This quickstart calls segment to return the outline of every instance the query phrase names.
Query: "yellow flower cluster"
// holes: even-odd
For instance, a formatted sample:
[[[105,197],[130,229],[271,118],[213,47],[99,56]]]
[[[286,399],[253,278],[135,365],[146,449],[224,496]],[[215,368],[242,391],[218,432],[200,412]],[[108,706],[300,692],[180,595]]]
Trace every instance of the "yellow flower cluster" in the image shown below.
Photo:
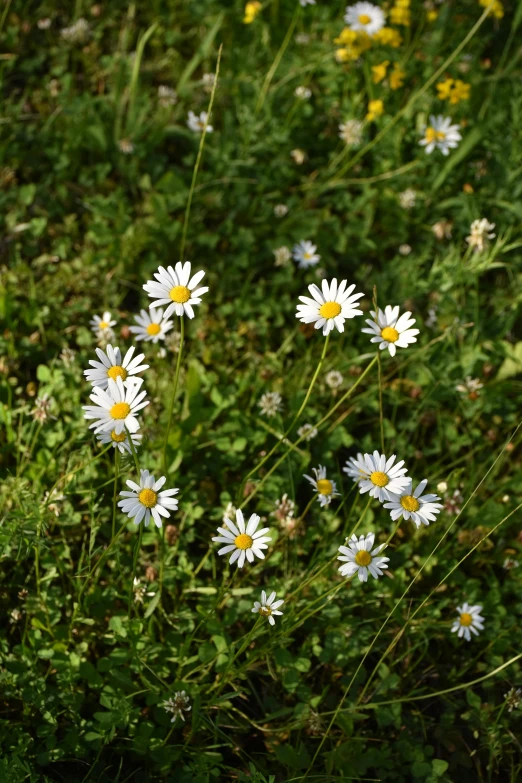
[[[252,2],[247,2],[245,6],[243,22],[245,24],[251,24],[255,19],[260,12],[262,8],[262,3],[257,0],[253,0]]]
[[[504,14],[504,8],[500,0],[494,0],[491,9],[491,13],[498,19],[503,18]],[[479,0],[479,4],[483,7],[486,8],[491,4],[491,0]]]
[[[392,24],[401,25],[407,27],[411,26],[411,15],[410,6],[411,0],[395,0],[395,4],[390,10],[390,19]]]
[[[392,90],[395,90],[402,87],[404,78],[406,74],[402,70],[397,63],[395,63],[392,71],[389,76],[389,84]],[[387,74],[387,69],[391,61],[387,60],[375,66],[372,66],[372,79],[373,83],[377,84],[383,81]]]
[[[370,100],[368,104],[368,110],[366,115],[366,119],[371,122],[381,116],[384,112],[384,108],[383,101],[379,99],[374,100]]]
[[[438,98],[441,100],[448,100],[450,104],[456,105],[461,101],[469,99],[471,85],[465,83],[459,79],[456,80],[449,78],[444,81],[437,84],[436,88],[438,92]]]
[[[392,48],[398,48],[402,43],[402,36],[398,31],[388,27],[384,27],[373,36],[371,37],[364,32],[354,31],[345,26],[340,35],[333,40],[339,47],[336,51],[336,59],[340,62],[347,62],[356,60],[375,43],[388,46]]]
[[[402,37],[399,31],[389,27],[382,27],[373,37],[373,41],[379,44],[389,46],[392,48],[399,48],[402,43]]]

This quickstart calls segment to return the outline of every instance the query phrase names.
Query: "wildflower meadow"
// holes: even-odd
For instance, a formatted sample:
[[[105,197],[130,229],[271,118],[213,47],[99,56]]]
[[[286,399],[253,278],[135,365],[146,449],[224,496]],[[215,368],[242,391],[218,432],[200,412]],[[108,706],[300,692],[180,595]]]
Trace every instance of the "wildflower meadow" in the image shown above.
[[[342,0],[166,0],[162,3],[4,0],[0,7],[1,139],[0,385],[1,455],[0,516],[0,783],[323,783],[348,780],[438,783],[514,783],[522,779],[522,430],[522,263],[522,4],[509,0]]]

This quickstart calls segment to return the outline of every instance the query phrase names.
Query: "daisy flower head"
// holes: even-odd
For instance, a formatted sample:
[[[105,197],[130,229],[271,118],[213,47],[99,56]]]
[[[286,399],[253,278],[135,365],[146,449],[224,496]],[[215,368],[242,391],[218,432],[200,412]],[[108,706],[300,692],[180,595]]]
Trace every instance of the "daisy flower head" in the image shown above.
[[[105,311],[102,316],[94,315],[90,322],[91,329],[97,337],[103,335],[112,334],[112,327],[116,324],[116,320],[111,320],[111,314],[109,311]]]
[[[191,263],[187,261],[183,264],[177,261],[174,269],[171,265],[166,268],[160,266],[154,274],[156,280],[148,281],[143,287],[150,297],[155,300],[148,308],[153,309],[164,304],[168,305],[164,313],[164,318],[167,319],[174,311],[177,316],[187,315],[190,319],[194,318],[193,305],[200,304],[202,295],[209,291],[208,287],[198,287],[206,272],[200,270],[191,277]]]
[[[431,154],[435,149],[439,149],[445,157],[449,154],[449,150],[457,147],[459,142],[462,138],[459,132],[460,124],[451,124],[451,118],[440,115],[436,116],[430,115],[430,123],[423,131],[425,137],[418,143],[425,148],[426,154]]]
[[[351,577],[358,573],[359,581],[366,582],[370,573],[376,580],[383,574],[383,570],[388,568],[389,557],[379,557],[380,552],[384,549],[385,543],[373,549],[375,537],[375,533],[369,533],[358,538],[354,535],[350,538],[348,546],[340,546],[339,549],[340,554],[337,559],[344,563],[338,569],[342,576]]]
[[[263,590],[261,594],[261,601],[255,601],[251,611],[260,615],[268,618],[268,622],[273,626],[275,625],[275,621],[274,616],[281,616],[284,612],[278,611],[279,607],[283,605],[284,600],[275,600],[276,596],[276,592],[272,592],[268,598],[266,592]]]
[[[335,278],[329,283],[323,279],[321,285],[322,290],[315,284],[308,285],[308,289],[313,297],[299,296],[300,300],[303,304],[297,306],[296,316],[302,323],[314,323],[315,329],[323,328],[323,337],[336,327],[341,334],[344,330],[344,321],[363,314],[361,310],[357,308],[357,300],[365,295],[361,293],[352,293],[355,288],[354,283],[347,288],[347,280],[342,280],[339,287]]]
[[[466,641],[471,641],[471,633],[478,636],[480,631],[484,630],[484,619],[480,614],[482,607],[481,605],[469,605],[466,601],[461,607],[457,607],[458,617],[452,625],[451,632],[457,632],[459,638],[464,637]]]
[[[189,111],[187,121],[187,125],[190,130],[195,133],[200,133],[204,131],[206,126],[206,133],[212,133],[214,129],[212,125],[207,124],[208,119],[208,115],[206,111],[201,112],[198,117],[193,111]]]
[[[271,418],[275,416],[282,411],[282,396],[277,392],[268,392],[263,394],[258,404],[261,410],[261,414]]]
[[[127,433],[124,431],[118,434],[114,428],[113,430],[102,431],[97,434],[97,438],[99,442],[106,445],[112,444],[114,448],[117,448],[121,454],[125,453],[132,454],[132,450]],[[134,433],[131,436],[132,444],[135,450],[141,445],[142,434]]]
[[[368,2],[362,1],[346,7],[344,19],[347,26],[353,31],[366,33],[370,37],[379,32],[385,26],[385,13],[377,6]]]
[[[395,521],[400,518],[407,520],[412,519],[418,529],[423,524],[428,526],[430,522],[434,521],[442,508],[442,504],[438,503],[440,499],[436,494],[422,494],[428,483],[426,479],[422,480],[418,485],[414,491],[411,477],[406,486],[401,493],[392,496],[390,502],[384,503],[384,507],[390,510],[391,519]]]
[[[107,388],[109,379],[115,380],[120,377],[125,385],[128,379],[140,372],[148,369],[149,365],[139,363],[144,359],[144,354],[140,354],[133,358],[135,347],[131,347],[127,352],[122,360],[120,349],[107,344],[106,351],[99,348],[95,349],[100,361],[88,360],[92,368],[84,371],[86,378],[94,387],[98,386],[103,389]]]
[[[122,379],[119,377],[115,380],[109,378],[107,391],[98,386],[94,387],[90,398],[96,405],[83,406],[85,419],[95,421],[89,426],[97,434],[103,431],[115,431],[116,435],[120,435],[126,429],[131,433],[137,432],[139,425],[136,414],[150,403],[145,399],[147,391],[140,391],[142,380],[136,379],[124,386]]]
[[[366,322],[370,328],[363,328],[362,332],[372,335],[370,342],[379,344],[379,349],[383,350],[387,348],[391,356],[395,356],[397,347],[406,348],[410,344],[416,342],[416,335],[419,334],[419,330],[409,328],[415,323],[415,319],[410,318],[412,312],[408,311],[399,316],[400,309],[398,305],[394,307],[387,305],[384,311],[379,309],[377,314],[371,310],[371,315],[373,320],[367,319]]]
[[[318,494],[318,501],[322,507],[329,505],[333,497],[340,496],[340,494],[337,490],[335,482],[326,478],[326,468],[320,465],[318,469],[312,468],[315,478],[304,474],[304,476],[312,485],[314,489]]]
[[[263,560],[265,556],[262,550],[268,548],[268,543],[272,538],[266,535],[270,528],[264,528],[257,530],[260,518],[257,514],[252,514],[246,526],[242,511],[238,508],[235,515],[236,520],[235,524],[228,518],[224,520],[225,528],[218,528],[219,536],[213,537],[214,542],[226,544],[218,550],[218,555],[232,554],[228,562],[231,566],[235,561],[238,567],[243,568],[246,559],[250,564],[257,557]]]
[[[361,494],[369,492],[371,497],[378,499],[381,503],[392,500],[392,495],[402,495],[405,488],[410,480],[405,476],[407,469],[403,467],[404,460],[395,463],[396,455],[393,455],[389,458],[375,450],[372,454],[358,454],[356,458],[351,457],[343,471],[347,473],[359,484],[359,489]]]
[[[123,491],[119,494],[123,499],[117,503],[122,511],[138,525],[143,519],[145,526],[148,526],[151,515],[158,529],[162,526],[161,517],[170,517],[170,513],[178,508],[178,500],[174,497],[180,490],[176,488],[160,491],[166,481],[166,477],[161,477],[156,481],[154,475],[143,469],[140,472],[140,484],[130,480],[126,482],[131,491]]]
[[[292,258],[297,262],[299,269],[305,269],[315,265],[318,263],[321,257],[316,252],[317,246],[308,240],[301,240],[300,242],[296,243],[292,249]]]
[[[142,340],[156,343],[160,340],[164,340],[167,333],[173,326],[173,322],[163,317],[163,308],[154,309],[152,306],[149,311],[142,309],[139,315],[135,315],[134,319],[137,325],[129,327],[131,333],[136,335],[135,339],[138,341]]]

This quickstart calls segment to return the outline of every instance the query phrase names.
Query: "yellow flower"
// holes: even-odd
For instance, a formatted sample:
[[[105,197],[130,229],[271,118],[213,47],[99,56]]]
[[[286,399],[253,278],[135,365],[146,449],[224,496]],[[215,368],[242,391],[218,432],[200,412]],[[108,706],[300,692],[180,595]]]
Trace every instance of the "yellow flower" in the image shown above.
[[[428,21],[430,22],[434,22],[438,17],[438,11],[434,9],[430,9],[432,10],[428,10],[426,16]]]
[[[344,46],[349,45],[353,45],[357,39],[358,33],[354,31],[347,27],[345,27],[341,32],[341,33],[338,37],[334,39],[334,44],[339,44]]]
[[[402,43],[402,37],[399,31],[389,27],[382,27],[373,37],[374,41],[383,45],[388,45],[392,48],[398,48]]]
[[[404,9],[408,9],[409,8],[411,4],[411,0],[395,0],[395,6],[398,8]]]
[[[403,81],[406,75],[406,73],[395,63],[394,69],[391,73],[389,79],[389,83],[392,90],[396,90],[403,86]]]
[[[387,60],[377,65],[372,67],[371,69],[373,73],[372,80],[374,84],[380,83],[386,76],[387,69],[390,61]]]
[[[454,82],[453,78],[449,78],[444,81],[437,84],[436,88],[438,92],[438,98],[441,100],[446,100],[450,98],[451,92]]]
[[[504,9],[502,3],[498,0],[494,0],[493,4],[491,7],[491,13],[498,19],[503,18],[504,14]],[[479,0],[479,4],[485,8],[487,8],[490,4],[491,0]]]
[[[252,2],[247,2],[245,8],[244,13],[243,24],[251,24],[262,9],[262,3],[257,0],[253,0]]]
[[[410,9],[395,5],[390,11],[390,20],[393,24],[400,25],[408,27],[411,25],[411,16]]]
[[[384,108],[383,101],[379,99],[374,100],[370,100],[368,104],[368,111],[366,115],[366,119],[371,122],[383,114]]]
[[[468,100],[469,98],[471,86],[458,79],[457,79],[454,86],[450,96],[449,100],[451,104],[456,104],[464,100]]]
[[[370,38],[365,32],[357,32],[345,27],[338,38],[334,39],[334,43],[341,44],[341,48],[336,50],[336,59],[340,62],[345,62],[358,59],[362,53],[370,48],[372,43]]]

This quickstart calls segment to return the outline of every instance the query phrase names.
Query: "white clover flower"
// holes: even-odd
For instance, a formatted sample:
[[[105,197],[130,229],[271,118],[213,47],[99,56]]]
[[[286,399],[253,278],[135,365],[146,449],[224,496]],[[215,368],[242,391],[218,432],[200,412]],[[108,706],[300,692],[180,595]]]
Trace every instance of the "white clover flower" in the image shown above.
[[[90,34],[90,28],[89,24],[85,18],[80,17],[74,24],[61,30],[61,35],[63,39],[69,43],[82,43],[86,41]]]
[[[175,511],[178,506],[178,500],[173,497],[180,491],[176,488],[160,491],[166,481],[166,477],[161,477],[156,481],[154,475],[143,469],[140,472],[140,484],[127,479],[126,485],[130,487],[131,491],[122,491],[118,494],[124,499],[117,503],[125,515],[132,519],[137,526],[144,518],[144,525],[148,526],[151,514],[158,529],[162,526],[162,517],[170,517],[171,511]]]
[[[212,133],[214,129],[212,125],[207,124],[208,118],[208,114],[204,110],[198,117],[193,111],[189,111],[188,115],[187,124],[188,128],[195,133],[200,133],[204,131],[206,126],[206,133]]]
[[[407,189],[399,193],[398,197],[400,205],[403,209],[408,210],[414,207],[416,202],[417,195],[417,191],[411,188],[407,188]]]
[[[504,694],[505,699],[508,712],[512,712],[514,708],[515,709],[519,707],[522,702],[522,688],[517,688],[511,687],[509,691]]]
[[[144,597],[152,597],[156,594],[152,591],[148,592],[146,586],[141,585],[140,578],[134,577],[133,583],[134,599],[135,603],[144,603]]]
[[[415,323],[415,319],[410,318],[411,312],[407,311],[399,317],[400,307],[387,305],[384,311],[378,309],[377,318],[374,311],[370,311],[374,320],[366,319],[369,328],[363,328],[361,332],[373,335],[370,342],[379,344],[379,349],[383,350],[388,348],[391,357],[395,356],[397,347],[404,348],[417,341],[416,335],[419,334],[419,330],[409,328]]]
[[[272,592],[268,598],[266,592],[263,590],[261,594],[261,601],[255,601],[251,611],[260,615],[268,618],[268,622],[273,626],[275,625],[275,621],[274,616],[280,616],[284,613],[282,611],[278,611],[279,607],[283,605],[284,601],[281,599],[275,602],[276,592]]]
[[[115,429],[112,430],[99,432],[96,436],[98,441],[103,444],[106,445],[112,444],[113,447],[118,449],[121,454],[125,453],[132,454],[132,449],[126,432],[124,431],[118,434]],[[138,433],[134,433],[130,435],[135,451],[141,445],[142,435]]]
[[[459,393],[475,399],[479,396],[479,390],[483,388],[483,383],[479,379],[475,379],[470,376],[466,376],[465,382],[457,384],[455,388]]]
[[[347,146],[358,146],[362,139],[362,135],[364,126],[362,122],[354,119],[351,119],[339,125],[339,137],[344,141]]]
[[[318,500],[321,506],[323,507],[330,504],[332,499],[340,494],[337,490],[335,482],[326,478],[326,468],[320,465],[318,469],[312,468],[316,478],[304,474],[304,476],[312,485],[314,489],[318,494]]]
[[[218,556],[232,553],[229,562],[230,566],[236,561],[238,567],[243,568],[246,559],[250,564],[257,557],[263,560],[265,556],[262,550],[267,549],[272,537],[266,536],[269,528],[257,529],[260,519],[258,515],[252,514],[246,526],[242,512],[239,508],[236,512],[236,525],[229,518],[224,521],[226,528],[217,528],[220,535],[211,539],[218,543],[222,543],[226,545],[218,550]]]
[[[135,433],[140,428],[136,415],[139,411],[148,405],[149,401],[145,399],[146,391],[140,391],[142,379],[135,379],[133,383],[124,386],[121,378],[117,377],[116,381],[109,377],[107,390],[103,390],[98,386],[94,387],[90,399],[96,404],[92,406],[83,406],[85,419],[94,421],[89,427],[97,434],[102,431],[114,430],[118,436],[126,429],[131,433]]]
[[[332,370],[327,373],[325,377],[326,384],[333,390],[338,389],[342,384],[344,379],[341,373],[336,370]]]
[[[410,254],[412,252],[412,248],[409,244],[405,243],[399,246],[399,252],[402,256],[406,256]]]
[[[128,379],[132,381],[134,376],[138,373],[148,369],[149,365],[139,363],[145,358],[143,353],[133,358],[135,347],[130,347],[122,361],[121,353],[119,348],[108,345],[106,351],[99,348],[95,349],[100,361],[89,360],[89,363],[93,369],[87,369],[83,373],[88,381],[95,387],[98,386],[103,389],[107,388],[109,379],[121,378],[124,384],[128,383]]]
[[[276,217],[281,218],[285,217],[288,213],[289,210],[287,205],[283,204],[278,204],[274,206],[274,213]]]
[[[150,310],[166,304],[168,304],[163,317],[167,319],[174,311],[178,316],[187,315],[190,319],[194,318],[193,306],[201,303],[201,296],[209,291],[208,287],[197,287],[206,272],[200,271],[191,276],[191,263],[187,261],[183,264],[177,261],[174,269],[171,265],[166,268],[160,266],[154,274],[156,280],[148,281],[143,287],[150,297],[156,301],[149,305]]]
[[[99,315],[94,315],[90,322],[91,329],[95,334],[96,336],[100,336],[100,334],[106,334],[110,332],[112,335],[112,327],[116,324],[116,320],[111,320],[111,314],[109,311],[105,311],[100,319]]]
[[[317,247],[311,242],[307,240],[303,240],[292,247],[292,255],[294,260],[298,263],[298,268],[305,269],[318,263],[321,257],[316,253]]]
[[[484,619],[480,614],[482,607],[481,605],[469,605],[466,601],[461,607],[457,607],[457,611],[459,615],[458,619],[454,621],[451,632],[458,632],[458,638],[464,637],[466,641],[471,641],[471,633],[478,636],[480,631],[484,630]]]
[[[287,246],[282,246],[274,250],[275,262],[275,266],[283,267],[288,266],[289,262],[292,257],[291,252]]]
[[[161,107],[166,108],[174,105],[178,102],[178,97],[176,91],[170,87],[166,85],[158,85],[158,101]]]
[[[37,25],[40,30],[46,30],[50,28],[51,24],[51,19],[48,17],[43,17],[45,18],[41,18],[37,21]]]
[[[184,690],[183,691],[175,692],[174,697],[167,700],[161,705],[166,711],[174,714],[171,720],[172,724],[179,717],[185,722],[185,718],[182,712],[189,712],[191,709],[189,697]]]
[[[137,325],[129,327],[130,332],[136,335],[135,339],[138,341],[142,340],[156,343],[160,340],[165,340],[167,332],[171,330],[173,326],[173,322],[163,317],[163,308],[156,309],[151,307],[149,311],[142,309],[139,315],[135,315],[134,319]]]
[[[263,394],[258,404],[262,414],[270,418],[275,416],[282,411],[282,396],[277,392],[269,392],[264,394]]]
[[[42,424],[49,418],[57,418],[50,413],[55,403],[55,399],[46,393],[36,398],[34,405],[30,412],[30,413],[34,420],[41,424]]]
[[[411,477],[408,484],[401,493],[392,495],[390,502],[384,503],[384,508],[391,509],[390,517],[395,521],[401,517],[407,520],[411,518],[418,528],[423,524],[428,526],[430,521],[434,521],[442,508],[442,504],[438,503],[441,498],[434,494],[422,494],[428,482],[425,478],[418,485],[414,492]]]
[[[439,149],[445,157],[449,154],[449,150],[458,147],[458,143],[462,138],[459,132],[460,124],[451,124],[451,118],[440,115],[436,116],[430,115],[430,125],[423,130],[424,138],[418,143],[425,148],[426,154],[431,154],[435,149]]]
[[[344,330],[344,321],[363,314],[361,310],[357,309],[357,300],[365,295],[361,293],[352,294],[355,288],[354,284],[346,288],[347,284],[346,280],[341,281],[339,287],[335,278],[329,283],[323,279],[321,284],[322,290],[315,284],[308,285],[308,289],[313,298],[302,296],[298,297],[303,304],[297,306],[296,316],[302,323],[314,323],[314,329],[323,328],[323,336],[325,336],[336,327],[341,334]]]
[[[344,18],[346,25],[353,31],[366,33],[370,37],[381,30],[385,24],[385,14],[379,7],[368,2],[358,2],[351,6],[347,6]]]
[[[307,441],[309,441],[317,436],[318,432],[317,428],[313,425],[309,423],[305,423],[297,430],[297,434],[299,438],[303,438]]]
[[[407,469],[403,467],[404,460],[395,463],[396,455],[393,455],[389,458],[375,450],[372,455],[367,453],[363,454],[359,453],[356,458],[350,458],[343,469],[359,486],[360,494],[369,492],[371,497],[378,499],[381,503],[392,500],[393,495],[402,495],[410,480],[405,476]]]
[[[70,367],[74,364],[76,355],[75,351],[66,346],[62,350],[59,357],[60,359],[66,367]]]
[[[286,492],[281,498],[276,500],[275,509],[269,514],[273,516],[284,526],[291,520],[293,519],[295,508],[295,502],[289,498]]]
[[[124,154],[132,154],[135,149],[133,142],[128,138],[123,138],[118,141],[118,146],[120,151]]]
[[[465,239],[469,246],[475,252],[482,252],[487,246],[489,240],[494,239],[496,235],[493,231],[495,224],[490,222],[485,218],[484,218],[473,221],[470,227],[470,235]]]
[[[294,95],[298,98],[303,100],[307,100],[311,97],[312,93],[311,89],[303,85],[300,85],[295,88]]]
[[[297,165],[302,165],[304,162],[306,158],[306,153],[301,149],[297,148],[293,150],[292,150],[290,154],[292,158]]]
[[[437,240],[441,241],[444,239],[450,239],[452,235],[452,222],[444,219],[433,224],[431,228]]]
[[[379,556],[380,552],[384,549],[385,543],[373,549],[375,537],[375,533],[370,533],[365,536],[362,534],[358,540],[354,534],[350,539],[348,547],[344,546],[340,546],[338,551],[342,553],[337,559],[345,563],[338,569],[342,576],[350,577],[358,573],[359,581],[366,582],[370,573],[376,580],[383,575],[383,570],[388,568],[389,558]]]

